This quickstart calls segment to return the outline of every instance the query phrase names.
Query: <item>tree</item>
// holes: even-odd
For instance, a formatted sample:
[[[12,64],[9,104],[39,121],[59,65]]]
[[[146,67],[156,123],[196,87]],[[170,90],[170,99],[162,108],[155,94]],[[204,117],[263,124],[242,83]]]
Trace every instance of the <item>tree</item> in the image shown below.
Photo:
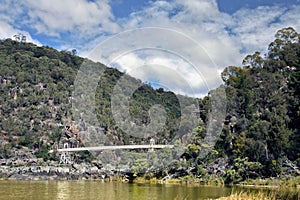
[[[284,28],[278,31],[277,32],[275,35],[275,39],[274,41],[270,43],[269,48],[268,47],[269,51],[268,54],[269,58],[280,60],[283,60],[284,58],[282,54],[283,50],[287,47],[293,45],[291,44],[299,43],[299,39],[300,39],[299,35],[295,30],[294,28],[290,27],[286,28]]]
[[[260,52],[256,52],[252,55],[247,55],[244,59],[242,63],[244,65],[246,65],[250,67],[262,67],[263,65],[264,59],[260,56]]]

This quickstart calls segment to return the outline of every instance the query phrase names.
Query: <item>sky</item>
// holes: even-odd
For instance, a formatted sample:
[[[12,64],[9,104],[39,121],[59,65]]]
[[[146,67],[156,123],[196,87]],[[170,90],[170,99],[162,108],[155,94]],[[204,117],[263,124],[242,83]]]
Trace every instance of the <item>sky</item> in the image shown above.
[[[220,74],[224,68],[231,65],[240,66],[243,58],[247,55],[259,51],[265,54],[269,43],[273,41],[277,30],[291,26],[300,33],[300,0],[171,0],[167,1],[129,0],[25,0],[0,0],[0,39],[10,38],[19,33],[25,35],[28,42],[32,42],[38,45],[44,45],[53,47],[59,50],[67,50],[76,49],[78,55],[98,61],[125,72],[157,87],[161,87],[182,94],[198,97],[206,95],[208,91],[216,87],[222,83]]]

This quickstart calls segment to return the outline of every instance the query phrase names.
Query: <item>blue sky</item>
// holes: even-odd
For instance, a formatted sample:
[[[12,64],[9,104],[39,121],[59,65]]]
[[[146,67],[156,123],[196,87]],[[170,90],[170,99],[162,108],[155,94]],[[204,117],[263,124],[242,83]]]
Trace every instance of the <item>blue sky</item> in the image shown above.
[[[229,14],[232,14],[237,11],[243,8],[254,9],[260,6],[281,6],[285,7],[293,5],[298,5],[300,1],[298,0],[219,0],[217,1],[220,11],[225,12]]]
[[[153,85],[165,84],[164,88],[171,88],[175,85],[176,92],[186,94],[187,86],[193,90],[192,95],[201,96],[211,89],[220,84],[220,73],[227,65],[241,65],[241,61],[245,55],[258,51],[266,53],[268,44],[272,41],[277,30],[285,27],[292,26],[300,33],[300,0],[172,0],[168,1],[128,0],[38,0],[0,0],[1,4],[0,11],[0,38],[9,38],[18,33],[26,35],[28,41],[41,45],[51,46],[60,50],[67,50],[76,49],[79,55],[103,62],[105,64],[116,67],[147,82],[156,81]],[[181,78],[174,78],[175,74],[172,70],[180,74],[185,81],[177,81]]]

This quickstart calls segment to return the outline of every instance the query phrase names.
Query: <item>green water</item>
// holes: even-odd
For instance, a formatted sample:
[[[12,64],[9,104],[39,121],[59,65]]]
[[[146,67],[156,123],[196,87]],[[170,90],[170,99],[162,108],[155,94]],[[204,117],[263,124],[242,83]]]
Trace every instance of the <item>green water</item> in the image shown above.
[[[135,184],[111,182],[107,183],[95,181],[51,181],[47,182],[37,181],[0,181],[0,199],[22,199],[26,200],[60,199],[62,200],[67,199],[75,200],[80,199],[101,199],[105,200],[126,199],[134,200],[143,199],[155,200],[192,199],[216,198],[222,196],[230,195],[231,190],[230,188],[222,187],[206,187],[179,185],[144,184]]]
[[[138,184],[120,183],[112,182],[106,183],[99,181],[23,181],[0,181],[0,199],[8,200],[8,199],[41,200],[45,199],[72,200],[89,199],[93,200],[97,199],[110,200],[138,200],[142,199],[153,200],[167,200],[196,199],[216,198],[230,195],[232,188],[226,187],[197,186],[181,185],[146,184]]]

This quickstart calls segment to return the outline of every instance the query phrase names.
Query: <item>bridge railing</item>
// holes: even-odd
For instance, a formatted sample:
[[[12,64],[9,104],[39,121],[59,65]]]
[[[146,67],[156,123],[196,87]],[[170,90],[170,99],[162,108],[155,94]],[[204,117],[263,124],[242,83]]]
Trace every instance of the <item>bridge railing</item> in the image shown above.
[[[149,144],[151,145],[125,145],[107,146],[89,147],[83,147],[73,148],[69,148],[57,149],[58,152],[68,152],[85,151],[94,151],[109,150],[126,149],[155,149],[168,148],[172,148],[175,146],[173,145],[153,145]]]

